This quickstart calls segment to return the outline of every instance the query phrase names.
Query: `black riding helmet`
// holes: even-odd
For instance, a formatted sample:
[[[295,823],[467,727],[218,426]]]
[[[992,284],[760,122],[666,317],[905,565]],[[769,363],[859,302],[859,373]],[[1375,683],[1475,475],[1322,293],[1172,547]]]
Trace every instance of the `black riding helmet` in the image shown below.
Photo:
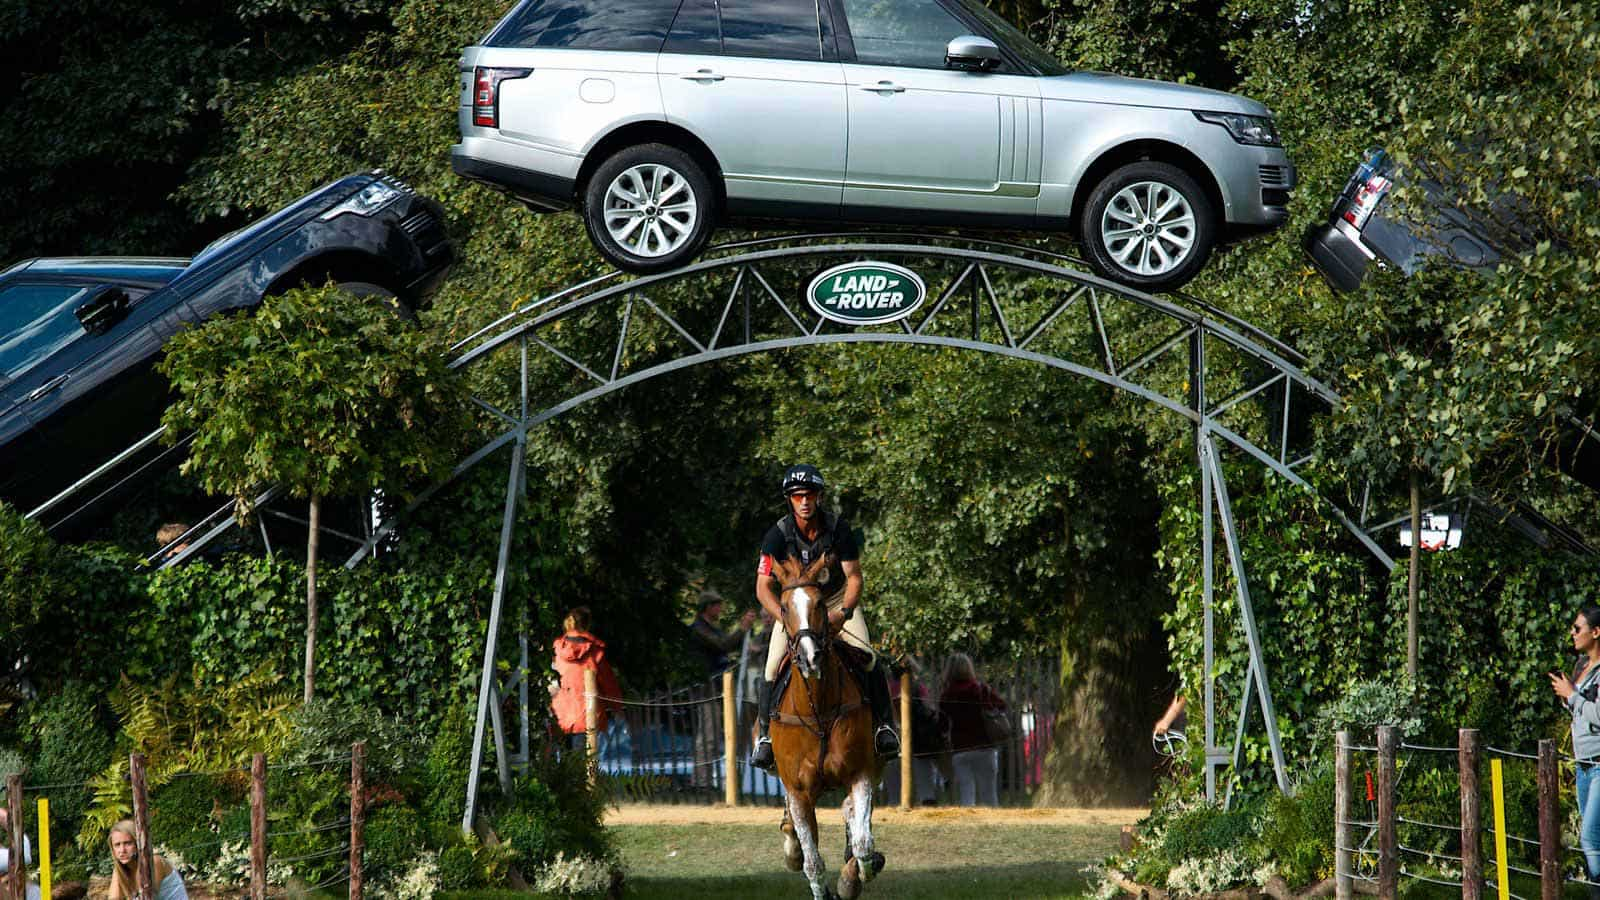
[[[825,491],[825,482],[819,470],[814,466],[807,464],[797,464],[787,469],[782,482],[782,493],[787,496],[801,490],[815,490],[819,492]]]

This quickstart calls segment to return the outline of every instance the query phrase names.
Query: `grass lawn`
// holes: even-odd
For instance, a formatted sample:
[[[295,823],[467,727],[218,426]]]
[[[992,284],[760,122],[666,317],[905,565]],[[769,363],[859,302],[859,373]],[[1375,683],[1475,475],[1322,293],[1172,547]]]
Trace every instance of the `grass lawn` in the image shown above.
[[[1117,848],[1120,827],[1113,824],[1061,824],[1049,821],[1005,820],[997,822],[888,821],[875,824],[876,846],[887,857],[886,870],[863,891],[862,898],[974,898],[1077,898],[1088,889],[1082,868],[1103,858]],[[627,897],[707,899],[809,897],[804,874],[788,872],[783,863],[775,809],[769,823],[617,824],[614,829],[628,872]],[[820,825],[823,856],[831,887],[843,858],[844,830],[836,812]]]

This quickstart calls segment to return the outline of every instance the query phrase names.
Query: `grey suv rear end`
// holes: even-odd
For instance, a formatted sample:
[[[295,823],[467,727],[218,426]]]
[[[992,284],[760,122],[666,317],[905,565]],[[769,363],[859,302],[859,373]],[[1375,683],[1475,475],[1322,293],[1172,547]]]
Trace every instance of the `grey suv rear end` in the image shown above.
[[[658,271],[686,264],[704,247],[715,224],[746,219],[873,222],[1077,231],[1092,265],[1103,275],[1148,290],[1173,289],[1195,275],[1217,243],[1281,226],[1295,175],[1267,108],[1247,98],[1207,89],[1065,69],[1043,49],[974,0],[525,0],[461,57],[460,143],[451,150],[455,172],[508,192],[537,210],[580,208],[593,242],[612,262],[629,271]]]

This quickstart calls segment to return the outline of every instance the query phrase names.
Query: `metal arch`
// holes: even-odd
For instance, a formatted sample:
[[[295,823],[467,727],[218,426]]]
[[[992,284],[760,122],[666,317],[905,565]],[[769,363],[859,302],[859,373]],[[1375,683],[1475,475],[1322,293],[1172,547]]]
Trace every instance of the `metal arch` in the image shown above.
[[[622,282],[618,273],[604,275],[528,303],[458,343],[451,368],[464,369],[514,343],[521,351],[520,417],[475,397],[473,401],[510,427],[458,466],[445,484],[509,443],[515,448],[485,653],[464,826],[474,821],[486,730],[485,712],[498,713],[513,690],[525,690],[526,671],[502,686],[494,673],[500,608],[507,577],[509,530],[519,492],[516,475],[528,431],[583,404],[642,382],[698,365],[772,350],[863,343],[915,345],[972,350],[1050,366],[1124,391],[1187,419],[1195,434],[1203,507],[1207,795],[1216,796],[1216,769],[1231,763],[1236,771],[1252,693],[1259,699],[1279,788],[1289,789],[1260,636],[1255,622],[1247,574],[1217,443],[1217,437],[1313,495],[1317,492],[1295,470],[1311,457],[1290,460],[1290,408],[1297,389],[1337,410],[1339,395],[1298,368],[1302,357],[1261,330],[1187,297],[1187,307],[1063,266],[1071,258],[995,242],[969,242],[963,247],[881,241],[843,240],[857,235],[821,235],[761,240],[726,247],[684,269]],[[872,255],[934,259],[960,269],[915,324],[906,319],[896,329],[823,333],[824,320],[808,326],[762,272],[763,267],[812,258]],[[1214,525],[1219,518],[1250,659],[1233,748],[1217,747],[1214,708]],[[547,327],[606,304],[621,304],[621,323],[607,364],[586,365],[540,333]],[[734,284],[727,296],[711,295],[716,326],[703,340],[650,297],[651,289],[732,271]],[[1070,290],[1029,326],[1013,330],[991,276],[997,270],[1064,282]],[[1104,309],[1112,301],[1130,302],[1173,322],[1172,332],[1139,352],[1117,357]],[[529,407],[528,353],[543,352],[592,383],[535,412]],[[624,364],[630,330],[640,316],[658,318],[681,340],[677,356],[631,370]],[[1207,390],[1213,346],[1226,348],[1270,371],[1214,405]],[[1072,321],[1088,325],[1101,369],[1027,348],[1035,339]],[[1134,379],[1136,374],[1186,343],[1188,354],[1188,396],[1180,400]],[[1268,418],[1269,438],[1262,447],[1222,419],[1249,399],[1281,395],[1281,409]],[[525,710],[520,728],[521,755],[512,753],[500,715],[493,716],[497,769],[504,785],[507,761],[526,762],[528,724]],[[769,302],[781,312],[793,336],[756,338],[752,325],[752,305]],[[946,309],[971,304],[971,339],[926,333]],[[1331,512],[1386,567],[1395,565],[1366,531],[1330,501]],[[383,536],[392,521],[346,562],[354,566]],[[794,240],[837,240],[841,243],[772,246]],[[1001,334],[1001,342],[983,339],[986,322]],[[412,509],[440,489],[440,483],[413,502]],[[1032,254],[1040,259],[994,252],[996,248]],[[1066,316],[1081,300],[1085,316]]]

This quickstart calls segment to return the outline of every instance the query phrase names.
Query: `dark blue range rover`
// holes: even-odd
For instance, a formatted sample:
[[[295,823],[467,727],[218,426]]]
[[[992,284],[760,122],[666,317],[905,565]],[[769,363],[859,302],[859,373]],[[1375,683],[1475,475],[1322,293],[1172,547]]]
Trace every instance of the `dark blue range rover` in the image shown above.
[[[376,172],[348,176],[311,192],[285,208],[212,243],[192,259],[110,258],[27,259],[0,272],[0,499],[31,512],[155,431],[169,398],[166,386],[153,370],[164,343],[182,326],[227,311],[254,308],[266,295],[308,283],[338,282],[352,293],[395,304],[406,315],[423,304],[454,258],[444,229],[442,208],[396,179]],[[98,483],[45,510],[40,520],[55,528],[89,509],[107,485]],[[127,481],[160,450],[153,441],[147,451],[129,454],[104,481]]]

